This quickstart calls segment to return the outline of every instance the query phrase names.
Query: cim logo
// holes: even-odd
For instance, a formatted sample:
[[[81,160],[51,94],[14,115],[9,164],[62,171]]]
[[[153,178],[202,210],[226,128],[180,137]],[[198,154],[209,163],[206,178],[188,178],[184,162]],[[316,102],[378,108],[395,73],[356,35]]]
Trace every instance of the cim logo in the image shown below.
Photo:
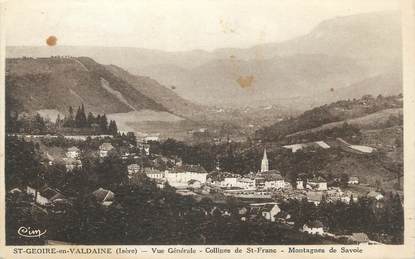
[[[31,238],[34,237],[40,237],[46,233],[47,232],[46,230],[42,231],[39,229],[33,229],[30,227],[20,227],[17,232],[20,236]]]

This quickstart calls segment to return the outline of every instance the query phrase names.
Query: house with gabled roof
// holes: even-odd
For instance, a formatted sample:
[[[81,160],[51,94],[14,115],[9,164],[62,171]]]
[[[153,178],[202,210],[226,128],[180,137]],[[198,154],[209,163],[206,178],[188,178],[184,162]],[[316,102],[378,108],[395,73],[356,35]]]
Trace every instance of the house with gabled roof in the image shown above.
[[[359,184],[359,178],[356,176],[351,176],[350,178],[349,176],[348,184],[352,184],[350,185],[355,184]]]
[[[34,198],[36,203],[43,206],[50,204],[59,199],[65,199],[65,196],[62,194],[56,189],[49,187],[46,185],[39,189],[29,186],[27,186],[26,190],[27,194],[32,195]]]
[[[104,206],[109,206],[113,203],[115,196],[115,194],[111,191],[100,187],[99,189],[95,190],[92,194],[95,198],[98,203]]]
[[[211,184],[216,185],[222,187],[236,187],[238,184],[238,178],[240,178],[240,175],[228,172],[214,171],[210,173],[209,173],[207,177]]]
[[[303,225],[303,229],[302,227],[303,232],[305,232],[311,234],[323,235],[325,233],[324,228],[324,226],[322,222],[318,220],[312,220]]]
[[[73,146],[68,148],[66,153],[66,157],[69,158],[75,159],[79,157],[80,153],[79,147],[78,149],[76,146]]]
[[[281,210],[277,204],[265,204],[261,209],[261,213],[264,218],[272,222],[275,222],[276,220],[276,216]]]
[[[371,199],[380,200],[381,200],[385,197],[380,193],[375,191],[370,191],[366,196]]]
[[[250,207],[250,214],[255,214],[260,215],[269,221],[274,222],[276,221],[276,216],[281,210],[276,202],[270,202],[268,203],[253,203],[249,205]]]
[[[110,151],[112,151],[114,148],[112,144],[107,142],[104,143],[99,146],[99,156],[102,158],[107,157]]]
[[[349,238],[349,240],[355,244],[369,244],[370,240],[366,233],[352,233],[352,234]]]
[[[174,187],[187,187],[188,185],[188,181],[193,179],[194,180],[198,180],[202,184],[206,183],[208,174],[206,170],[201,166],[199,165],[183,165],[181,166],[177,166],[173,168],[170,170],[166,170],[165,173],[165,177],[169,184]]]
[[[141,168],[138,164],[134,163],[135,164],[130,164],[127,166],[128,178],[132,179],[130,178],[134,177],[132,176],[140,172]]]
[[[159,170],[154,168],[146,167],[144,169],[144,174],[145,172],[146,176],[152,179],[164,179],[165,177],[165,172]]]
[[[320,191],[324,191],[328,189],[327,186],[327,182],[323,177],[319,176],[318,177],[314,177],[310,179],[307,179],[306,189],[311,189]]]
[[[74,158],[64,158],[65,167],[67,172],[73,171],[75,169],[81,169],[82,167],[82,161],[78,159]]]

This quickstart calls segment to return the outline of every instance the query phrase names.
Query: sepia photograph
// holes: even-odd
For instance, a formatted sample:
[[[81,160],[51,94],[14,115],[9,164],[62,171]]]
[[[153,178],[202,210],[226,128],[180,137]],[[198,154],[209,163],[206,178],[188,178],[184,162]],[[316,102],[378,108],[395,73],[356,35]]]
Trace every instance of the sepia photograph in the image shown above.
[[[251,0],[197,1],[181,0],[169,1],[21,0],[2,3],[5,52],[5,90],[4,185],[5,245],[10,246],[89,245],[152,245],[211,246],[206,253],[227,253],[219,245],[291,245],[294,253],[310,253],[306,245],[380,246],[385,245],[404,245],[404,141],[402,20],[400,2],[388,0],[350,1]],[[190,247],[185,253],[196,253]]]

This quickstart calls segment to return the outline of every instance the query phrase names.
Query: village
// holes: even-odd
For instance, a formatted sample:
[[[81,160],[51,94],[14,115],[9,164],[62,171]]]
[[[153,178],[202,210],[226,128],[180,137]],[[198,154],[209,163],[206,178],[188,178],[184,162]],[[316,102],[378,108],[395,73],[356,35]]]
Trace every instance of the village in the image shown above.
[[[199,212],[206,215],[218,215],[222,217],[236,216],[241,222],[261,219],[286,228],[295,229],[307,234],[319,236],[356,244],[376,244],[380,242],[371,240],[366,233],[358,232],[345,235],[330,233],[327,227],[319,220],[306,220],[304,224],[299,227],[288,211],[281,207],[281,203],[293,201],[306,202],[317,207],[322,203],[341,203],[350,205],[357,202],[359,197],[364,197],[374,202],[376,208],[383,208],[385,203],[383,194],[370,188],[359,182],[359,178],[355,175],[346,179],[335,179],[336,183],[347,181],[343,186],[358,187],[368,191],[362,195],[362,191],[356,192],[349,188],[343,188],[338,184],[330,184],[320,175],[299,178],[293,183],[284,177],[282,172],[270,167],[266,148],[264,148],[259,171],[242,175],[237,172],[222,171],[218,162],[214,171],[209,172],[200,165],[196,164],[184,164],[180,158],[171,158],[152,153],[151,143],[159,140],[155,138],[136,138],[135,145],[126,142],[122,145],[114,146],[112,136],[89,136],[89,140],[94,139],[100,143],[96,151],[87,150],[99,161],[104,161],[110,157],[118,157],[122,162],[126,178],[122,184],[134,186],[141,183],[143,177],[150,180],[160,189],[174,188],[175,194],[201,202],[205,199],[212,200],[210,206],[203,208],[198,208]],[[45,184],[38,184],[10,190],[12,194],[25,193],[33,198],[33,206],[47,214],[65,213],[67,206],[73,198],[60,191],[60,186],[49,186]],[[65,149],[60,158],[49,153],[54,148],[47,148],[43,150],[41,163],[46,167],[54,167],[59,163],[67,174],[82,172],[85,151],[74,145]],[[95,198],[97,203],[104,208],[110,208],[117,199],[115,192],[109,188],[98,187],[91,193]],[[30,136],[20,135],[15,137],[29,141],[35,140],[54,139],[56,136]],[[81,143],[87,141],[85,136],[81,138],[71,137],[65,138],[76,143]],[[232,199],[236,205],[236,209],[231,209],[226,203]],[[130,137],[135,134],[129,133]]]

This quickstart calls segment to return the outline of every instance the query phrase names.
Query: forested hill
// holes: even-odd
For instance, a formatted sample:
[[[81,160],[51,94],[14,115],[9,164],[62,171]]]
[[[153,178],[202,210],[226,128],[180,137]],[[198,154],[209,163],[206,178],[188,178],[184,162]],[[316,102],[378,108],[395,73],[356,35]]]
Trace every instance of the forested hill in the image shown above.
[[[366,95],[359,99],[347,100],[338,101],[330,104],[317,107],[307,111],[294,118],[289,118],[278,122],[268,127],[262,128],[255,133],[256,138],[263,141],[280,141],[299,136],[305,137],[308,134],[316,134],[321,131],[332,131],[349,123],[352,124],[358,128],[362,127],[367,129],[374,128],[379,128],[393,126],[387,124],[396,116],[398,120],[402,115],[402,108],[403,106],[402,95],[384,97],[380,95],[376,97],[370,95]]]
[[[70,106],[76,107],[84,104],[86,109],[95,113],[123,113],[142,110],[150,110],[160,112],[169,112],[181,116],[180,112],[185,110],[182,106],[191,106],[191,103],[176,95],[169,89],[148,78],[140,77],[135,77],[118,68],[104,66],[87,57],[68,57],[34,58],[7,59],[6,66],[6,89],[8,108],[18,111],[34,112],[43,109],[51,109],[63,112]],[[143,91],[146,89],[153,88],[155,84],[160,91]],[[114,73],[114,69],[123,73],[122,77],[118,74]],[[131,84],[133,80],[142,87],[141,88]],[[134,79],[126,80],[126,74]],[[175,103],[176,107],[169,104]]]

